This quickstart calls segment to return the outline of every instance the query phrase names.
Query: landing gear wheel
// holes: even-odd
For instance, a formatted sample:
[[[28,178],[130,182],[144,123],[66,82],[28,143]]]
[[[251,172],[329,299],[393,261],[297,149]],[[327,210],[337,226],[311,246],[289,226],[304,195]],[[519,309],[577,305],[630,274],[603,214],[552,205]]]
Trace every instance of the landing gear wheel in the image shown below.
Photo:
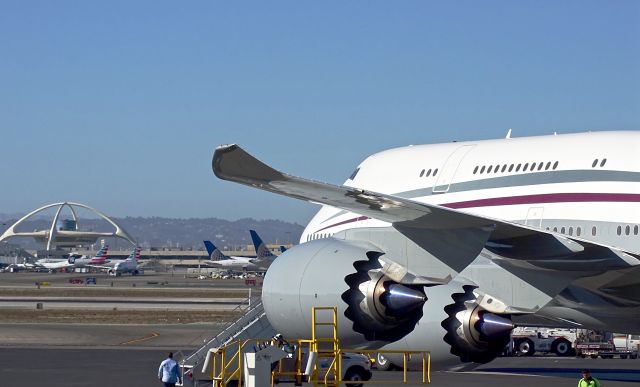
[[[555,341],[554,342],[552,346],[552,351],[558,356],[569,356],[571,353],[571,345],[569,341],[565,339],[559,339]]]
[[[535,354],[535,350],[534,343],[529,339],[525,339],[520,341],[519,341],[516,346],[519,354],[529,356],[533,356],[534,352]]]

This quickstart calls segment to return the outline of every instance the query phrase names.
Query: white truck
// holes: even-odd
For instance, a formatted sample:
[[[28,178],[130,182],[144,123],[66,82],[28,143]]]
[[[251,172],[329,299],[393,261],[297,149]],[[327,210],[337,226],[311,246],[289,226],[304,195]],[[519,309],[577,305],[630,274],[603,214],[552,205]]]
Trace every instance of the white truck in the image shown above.
[[[640,335],[630,335],[588,330],[581,330],[578,335],[575,347],[576,347],[577,356],[584,358],[588,357],[595,358],[611,359],[617,357],[624,359],[634,359],[638,358],[638,353],[640,349]]]
[[[552,328],[520,327],[515,329],[512,334],[511,347],[514,354],[518,355],[531,356],[536,352],[545,353],[553,353],[559,356],[572,356],[575,352],[573,345],[576,339],[576,329]]]

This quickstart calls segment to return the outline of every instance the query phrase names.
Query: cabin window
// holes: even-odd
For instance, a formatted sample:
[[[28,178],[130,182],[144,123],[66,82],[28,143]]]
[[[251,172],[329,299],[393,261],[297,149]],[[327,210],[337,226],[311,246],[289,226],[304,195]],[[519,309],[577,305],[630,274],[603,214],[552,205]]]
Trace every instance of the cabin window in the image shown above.
[[[482,166],[480,173],[482,173],[480,174],[484,173],[485,169],[485,166]]]
[[[560,232],[563,234],[565,234],[566,229],[564,228],[566,227],[562,227]]]
[[[596,166],[598,163],[598,159],[595,159],[592,164],[592,168],[596,167]]]
[[[606,163],[607,159],[606,158],[602,160],[600,164],[600,167],[603,167]]]
[[[578,236],[582,235],[581,234],[581,227],[577,227],[576,234]]]
[[[423,170],[421,171],[419,177],[423,177],[424,173],[425,173],[425,169],[421,169]]]
[[[514,164],[512,164],[509,166],[509,170],[507,171],[512,172],[513,168],[514,168]]]
[[[532,163],[530,170],[531,171],[533,171],[535,169],[536,165],[535,161],[534,163]]]
[[[554,227],[553,230],[555,232],[559,231],[558,230],[557,227]]]
[[[596,226],[593,226],[592,229],[592,236],[596,236],[597,230]]]
[[[630,235],[630,227],[628,224],[625,228],[625,235]]]
[[[568,232],[571,237],[573,234],[573,227],[569,227]]]
[[[507,167],[507,165],[505,164],[502,166],[501,173],[504,173]]]
[[[431,175],[432,169],[429,169],[427,172],[426,177],[429,177]]]
[[[542,161],[539,165],[537,170],[539,171],[543,168],[544,164]]]
[[[638,225],[635,225],[634,228],[634,235],[638,235]]]
[[[619,226],[617,228],[617,234],[619,237],[622,233],[622,228],[623,227]]]
[[[558,166],[559,162],[557,161],[556,161],[553,166],[553,170],[555,170]]]
[[[545,170],[549,170],[550,166],[551,166],[551,162],[547,162],[546,167],[545,165]]]
[[[518,164],[516,168],[516,172],[520,172],[519,171],[521,167],[521,164]]]
[[[473,174],[476,174],[479,168],[480,167],[476,166],[473,171]]]
[[[487,170],[487,173],[491,173],[493,166],[489,166]]]
[[[498,173],[499,171],[500,166],[499,164],[495,166],[494,173]]]
[[[529,164],[527,163],[526,162],[523,168],[523,172],[527,171],[528,167]]]
[[[438,169],[436,168],[433,173],[433,176],[436,176],[438,171]]]

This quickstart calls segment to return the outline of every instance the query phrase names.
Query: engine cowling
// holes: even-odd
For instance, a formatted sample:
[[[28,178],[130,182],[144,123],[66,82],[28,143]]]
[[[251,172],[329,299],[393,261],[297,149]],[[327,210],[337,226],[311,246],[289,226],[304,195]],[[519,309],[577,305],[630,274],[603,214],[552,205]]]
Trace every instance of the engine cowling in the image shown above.
[[[407,350],[431,350],[434,363],[438,362],[437,355],[451,364],[463,361],[485,362],[496,356],[508,341],[509,333],[513,326],[507,317],[487,313],[478,306],[474,286],[454,282],[444,285],[429,287],[399,284],[384,275],[378,258],[385,253],[371,243],[328,238],[309,242],[290,249],[276,259],[267,272],[263,286],[263,303],[269,320],[276,330],[288,337],[311,337],[311,309],[315,306],[338,306],[338,333],[343,347],[384,348]]]
[[[276,259],[267,272],[263,286],[263,303],[269,320],[277,330],[290,337],[309,337],[311,330],[311,309],[315,306],[337,306],[340,338],[344,346],[378,347],[383,343],[395,341],[409,333],[422,316],[422,305],[426,299],[422,287],[411,287],[395,283],[381,273],[381,266],[377,259],[382,253],[373,245],[365,242],[347,241],[329,238],[306,243],[288,250]]]

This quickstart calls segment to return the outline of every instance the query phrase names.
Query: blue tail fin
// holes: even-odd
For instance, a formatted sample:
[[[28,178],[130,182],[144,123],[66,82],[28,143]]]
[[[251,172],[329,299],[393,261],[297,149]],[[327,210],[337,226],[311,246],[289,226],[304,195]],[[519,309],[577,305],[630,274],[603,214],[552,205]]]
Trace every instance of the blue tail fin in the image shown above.
[[[206,240],[204,241],[203,241],[207,251],[210,260],[215,261],[221,260],[228,259],[211,241],[207,240]]]
[[[259,236],[255,230],[250,230],[251,237],[256,251],[256,255],[257,259],[262,259],[267,258],[272,259],[277,258],[267,247]]]

